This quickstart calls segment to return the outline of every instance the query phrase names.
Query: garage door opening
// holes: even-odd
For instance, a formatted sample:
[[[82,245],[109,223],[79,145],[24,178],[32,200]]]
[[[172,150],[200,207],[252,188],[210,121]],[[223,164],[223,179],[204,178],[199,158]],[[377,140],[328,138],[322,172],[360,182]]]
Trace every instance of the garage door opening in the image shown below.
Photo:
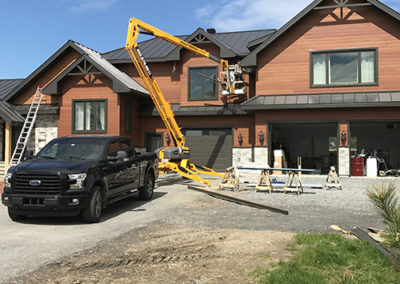
[[[361,156],[365,159],[370,156],[377,158],[377,166],[378,170],[393,169],[400,169],[400,149],[399,145],[400,141],[400,121],[386,121],[384,122],[373,121],[369,122],[350,122],[351,146],[351,154],[352,158]]]
[[[270,161],[273,161],[273,156],[274,150],[282,149],[285,155],[288,167],[297,168],[297,157],[302,157],[302,168],[307,169],[315,169],[320,171],[325,174],[329,172],[330,166],[337,166],[338,138],[337,140],[338,127],[338,123],[271,123],[269,127],[270,131]]]
[[[185,136],[186,146],[188,146],[190,150],[190,161],[196,164],[206,166],[217,171],[223,171],[232,165],[232,148],[233,146],[232,129],[228,128],[200,128],[191,129],[187,128],[182,130]]]

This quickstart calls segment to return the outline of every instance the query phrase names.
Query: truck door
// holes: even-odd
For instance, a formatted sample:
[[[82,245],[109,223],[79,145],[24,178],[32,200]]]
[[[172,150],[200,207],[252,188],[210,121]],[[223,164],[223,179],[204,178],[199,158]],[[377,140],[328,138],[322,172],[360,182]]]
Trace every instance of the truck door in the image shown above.
[[[106,178],[111,196],[118,194],[122,189],[125,183],[126,168],[126,164],[123,160],[118,160],[118,151],[122,151],[120,141],[116,140],[117,141],[111,141],[108,146],[107,153],[108,160],[107,165],[105,171]],[[114,158],[115,160],[111,159]]]
[[[125,183],[124,187],[128,189],[135,189],[139,187],[139,183],[140,181],[139,179],[141,174],[140,169],[140,156],[135,155],[134,149],[131,144],[129,140],[123,141],[121,141],[121,146],[122,150],[127,152],[128,156],[128,158],[126,162],[126,170],[127,170]]]

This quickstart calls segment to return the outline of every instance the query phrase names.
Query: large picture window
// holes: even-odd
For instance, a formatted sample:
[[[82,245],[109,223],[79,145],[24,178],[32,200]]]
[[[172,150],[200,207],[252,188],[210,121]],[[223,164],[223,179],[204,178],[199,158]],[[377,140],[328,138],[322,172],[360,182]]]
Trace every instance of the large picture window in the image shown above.
[[[189,100],[218,100],[218,88],[216,78],[217,80],[218,67],[217,66],[213,67],[201,67],[189,68]]]
[[[311,52],[311,84],[313,87],[359,85],[366,85],[377,84],[377,62],[376,49],[372,49],[368,50],[347,50],[323,52]]]
[[[78,133],[106,133],[107,116],[106,118],[107,106],[107,100],[73,100],[73,132]]]

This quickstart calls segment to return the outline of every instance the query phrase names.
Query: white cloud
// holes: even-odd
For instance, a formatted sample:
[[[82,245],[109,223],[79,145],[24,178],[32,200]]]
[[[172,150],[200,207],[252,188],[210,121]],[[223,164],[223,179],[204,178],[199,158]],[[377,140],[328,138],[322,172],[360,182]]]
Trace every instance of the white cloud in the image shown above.
[[[223,0],[217,2],[213,5],[196,10],[196,17],[200,19],[211,27],[215,28],[219,31],[227,31],[253,29],[278,28],[288,21],[308,5],[312,0],[239,0],[227,1]]]
[[[209,27],[213,27],[220,31],[226,31],[254,29],[279,28],[286,23],[312,2],[312,0],[225,0],[215,0],[213,4],[209,4],[201,8],[197,9],[195,14],[198,19]],[[400,8],[399,0],[382,0],[386,5],[399,12]]]
[[[76,0],[78,1],[74,1],[74,2],[68,10],[74,13],[82,13],[90,11],[102,11],[106,10],[111,7],[111,6],[117,2],[117,0]]]

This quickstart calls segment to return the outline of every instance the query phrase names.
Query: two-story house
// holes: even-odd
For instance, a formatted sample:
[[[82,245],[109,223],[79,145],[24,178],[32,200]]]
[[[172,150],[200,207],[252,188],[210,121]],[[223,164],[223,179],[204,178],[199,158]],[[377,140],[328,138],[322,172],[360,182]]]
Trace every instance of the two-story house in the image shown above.
[[[400,140],[400,91],[397,85],[400,67],[400,14],[376,0],[319,0],[312,3],[278,30],[267,29],[263,30],[219,33],[212,29],[199,29],[181,38],[233,63],[239,63],[246,71],[247,95],[228,99],[220,95],[218,83],[208,78],[217,77],[222,68],[215,62],[159,39],[151,39],[140,43],[140,48],[167,101],[171,103],[178,123],[182,128],[194,162],[222,170],[231,165],[246,162],[272,163],[274,150],[284,150],[289,167],[294,166],[299,155],[303,160],[303,168],[316,168],[326,171],[330,165],[337,165],[341,175],[351,175],[351,157],[361,152],[371,152],[383,159],[388,167],[400,168],[400,149],[397,145]],[[0,104],[0,114],[5,126],[13,124],[14,136],[18,134],[18,126],[37,86],[49,83],[43,91],[46,95],[30,146],[37,151],[50,139],[57,136],[86,135],[120,135],[130,137],[137,147],[152,151],[159,147],[174,144],[170,137],[124,48],[101,54],[73,41],[69,41],[36,70],[13,89],[2,96],[2,102],[13,107],[12,118],[6,117]],[[10,135],[3,134],[3,159],[11,154]]]

